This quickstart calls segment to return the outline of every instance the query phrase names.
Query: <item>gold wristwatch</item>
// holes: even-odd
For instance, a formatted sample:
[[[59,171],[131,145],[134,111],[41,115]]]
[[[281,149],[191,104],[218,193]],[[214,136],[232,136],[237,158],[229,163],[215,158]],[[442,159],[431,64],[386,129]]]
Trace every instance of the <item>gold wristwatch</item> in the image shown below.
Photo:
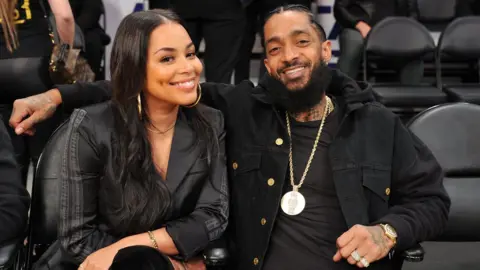
[[[383,230],[386,236],[391,240],[392,240],[394,245],[396,245],[397,235],[397,234],[394,228],[391,226],[387,224],[379,224],[379,225]]]

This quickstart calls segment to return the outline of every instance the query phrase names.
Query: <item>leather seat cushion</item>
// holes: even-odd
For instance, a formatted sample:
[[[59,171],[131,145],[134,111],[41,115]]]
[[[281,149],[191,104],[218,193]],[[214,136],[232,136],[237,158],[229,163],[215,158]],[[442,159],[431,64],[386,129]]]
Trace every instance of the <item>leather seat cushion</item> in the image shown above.
[[[480,84],[465,84],[463,85],[448,85],[444,87],[444,90],[452,101],[454,101],[459,102],[457,101],[467,102],[480,105]]]
[[[447,100],[446,94],[436,87],[430,86],[417,86],[395,85],[382,85],[378,86],[374,86],[373,90],[376,100],[388,107],[416,107],[427,108],[439,104],[445,103]]]

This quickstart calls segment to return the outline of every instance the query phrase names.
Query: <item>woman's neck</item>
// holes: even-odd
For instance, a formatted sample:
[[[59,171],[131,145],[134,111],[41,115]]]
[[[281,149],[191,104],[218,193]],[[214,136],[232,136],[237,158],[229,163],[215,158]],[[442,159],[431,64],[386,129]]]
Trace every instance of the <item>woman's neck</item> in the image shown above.
[[[147,102],[146,110],[146,114],[148,115],[150,122],[154,129],[161,131],[167,130],[171,128],[175,124],[178,115],[179,105],[170,104],[163,101],[159,101],[158,99],[146,97],[146,104]]]

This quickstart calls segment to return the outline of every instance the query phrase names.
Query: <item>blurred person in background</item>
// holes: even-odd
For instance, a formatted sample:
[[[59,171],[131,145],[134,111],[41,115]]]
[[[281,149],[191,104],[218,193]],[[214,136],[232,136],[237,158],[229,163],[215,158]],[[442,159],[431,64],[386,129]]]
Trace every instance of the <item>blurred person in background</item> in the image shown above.
[[[105,46],[110,43],[110,38],[106,33],[104,29],[100,26],[99,22],[101,15],[105,13],[103,2],[102,0],[69,0],[73,12],[76,24],[80,27],[84,35],[85,39],[86,50],[84,55],[93,71],[97,80],[104,79],[104,75],[101,71],[101,64],[105,51]]]
[[[250,80],[250,66],[252,51],[255,43],[257,32],[260,32],[260,36],[262,39],[262,48],[264,43],[263,40],[262,27],[264,23],[266,14],[270,11],[280,6],[288,4],[297,4],[302,5],[310,9],[311,7],[312,0],[242,0],[245,6],[246,24],[241,45],[239,50],[238,61],[235,67],[235,84],[237,84],[244,80]],[[262,63],[265,57],[262,51],[262,59],[260,66],[259,77],[261,78],[266,71],[265,67]]]
[[[15,99],[21,98],[41,93],[52,87],[48,69],[49,59],[52,52],[52,44],[49,34],[49,26],[40,2],[42,0],[0,0],[0,87],[0,110],[4,120],[8,121],[12,110],[12,105]],[[17,161],[21,167],[23,177],[25,181],[31,159],[35,164],[41,152],[51,133],[58,124],[60,115],[58,115],[37,126],[35,136],[16,136],[12,128],[8,128],[15,149]],[[74,38],[74,18],[68,0],[47,0],[54,16],[61,41],[72,45]],[[8,122],[4,123],[8,127]]]
[[[246,0],[174,0],[171,4],[176,13],[182,18],[196,48],[200,48],[200,43],[203,38],[205,41],[205,49],[204,60],[206,81],[211,82],[230,83],[232,74],[235,66],[238,60],[238,53],[242,40],[244,29],[246,24],[244,10],[242,2]]]
[[[15,159],[13,145],[12,147],[10,136],[2,120],[0,123],[0,205],[0,246],[7,244],[12,240],[17,239],[23,236],[26,228],[29,205],[30,199],[27,191],[23,184],[18,166]],[[0,121],[2,118],[0,115]]]
[[[170,8],[170,0],[150,0],[149,3],[149,9],[166,9]]]
[[[372,27],[383,19],[390,16],[405,16],[408,14],[407,9],[408,5],[405,1],[391,0],[336,0],[334,6],[334,16],[337,22],[341,25],[342,29],[339,39],[341,53],[337,65],[340,70],[352,78],[357,78],[358,73],[363,57],[364,42]],[[419,84],[423,77],[423,61],[413,61],[411,62],[400,63],[399,81],[405,84]]]

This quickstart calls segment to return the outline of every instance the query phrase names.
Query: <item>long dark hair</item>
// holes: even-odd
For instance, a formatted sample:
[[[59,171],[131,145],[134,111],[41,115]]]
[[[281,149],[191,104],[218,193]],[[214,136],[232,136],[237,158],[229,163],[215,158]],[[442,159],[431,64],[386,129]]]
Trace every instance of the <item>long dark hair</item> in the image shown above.
[[[111,71],[116,135],[118,140],[115,149],[115,169],[116,179],[121,185],[122,207],[116,213],[115,217],[117,225],[116,230],[120,233],[136,233],[145,232],[169,217],[171,206],[171,195],[164,181],[158,181],[152,174],[154,167],[150,145],[144,124],[150,121],[147,114],[143,113],[140,118],[138,107],[138,95],[142,97],[142,109],[144,113],[147,105],[143,98],[142,90],[145,88],[147,56],[150,35],[158,26],[170,22],[181,24],[180,18],[173,11],[160,9],[133,13],[125,17],[118,28],[111,53]],[[217,153],[214,131],[211,126],[196,108],[182,108],[180,108],[196,135],[195,144],[202,144],[203,154]]]
[[[17,0],[0,0],[0,19],[4,37],[6,43],[7,49],[11,52],[18,47],[18,40],[17,33],[14,22],[14,13],[17,2]]]

